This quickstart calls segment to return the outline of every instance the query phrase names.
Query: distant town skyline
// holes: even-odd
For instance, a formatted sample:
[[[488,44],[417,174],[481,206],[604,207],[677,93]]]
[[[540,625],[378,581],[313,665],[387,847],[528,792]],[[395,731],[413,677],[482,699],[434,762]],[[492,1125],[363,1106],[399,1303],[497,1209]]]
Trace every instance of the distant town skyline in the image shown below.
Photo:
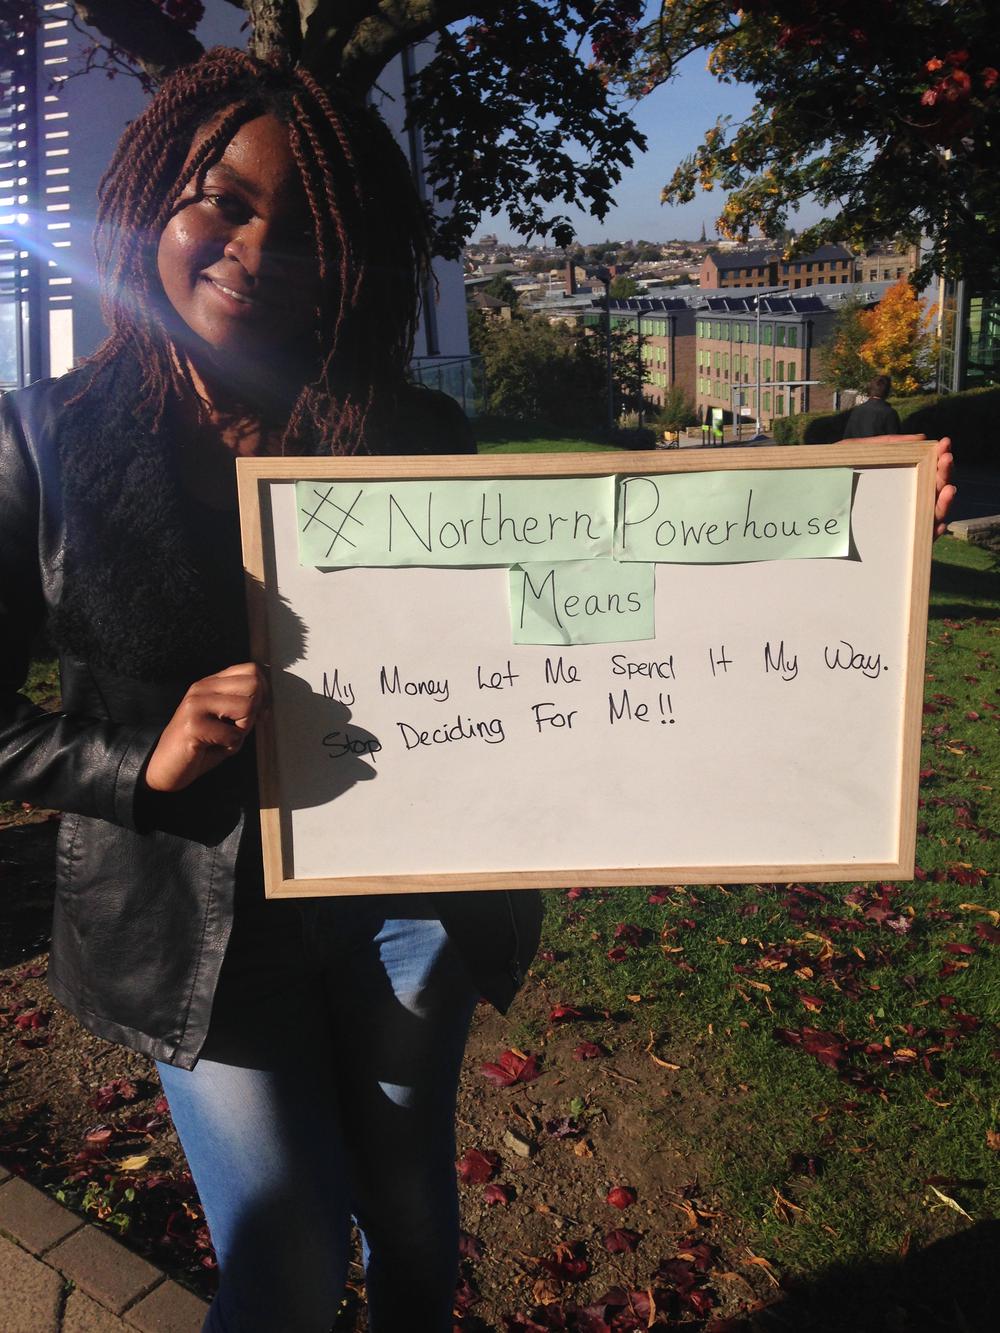
[[[648,140],[648,148],[625,173],[615,193],[617,202],[602,222],[580,209],[565,209],[576,230],[577,240],[584,244],[627,239],[657,241],[672,239],[698,239],[703,223],[709,242],[716,238],[715,223],[726,199],[722,191],[700,192],[690,204],[672,207],[659,204],[660,192],[678,163],[696,149],[719,116],[729,116],[736,124],[746,118],[755,102],[754,90],[747,85],[721,84],[706,70],[706,53],[696,53],[682,62],[677,77],[636,104],[631,113]],[[511,230],[502,214],[483,217],[473,237],[492,232],[502,243],[516,243],[524,240]],[[799,230],[822,217],[822,209],[809,202],[789,218],[789,225]]]

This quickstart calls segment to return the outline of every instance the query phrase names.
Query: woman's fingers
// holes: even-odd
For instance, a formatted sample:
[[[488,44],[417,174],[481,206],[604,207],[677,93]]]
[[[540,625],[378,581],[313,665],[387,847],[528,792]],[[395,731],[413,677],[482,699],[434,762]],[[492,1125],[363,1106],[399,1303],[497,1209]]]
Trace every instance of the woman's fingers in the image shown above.
[[[154,791],[179,791],[240,749],[269,700],[267,681],[263,671],[253,662],[233,666],[196,682],[190,687],[162,733],[147,765],[145,777],[146,785]]]

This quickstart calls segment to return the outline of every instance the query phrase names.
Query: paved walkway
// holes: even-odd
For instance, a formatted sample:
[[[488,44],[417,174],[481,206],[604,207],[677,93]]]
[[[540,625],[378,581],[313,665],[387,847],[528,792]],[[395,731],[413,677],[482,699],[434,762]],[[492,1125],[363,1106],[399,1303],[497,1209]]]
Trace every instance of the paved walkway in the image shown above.
[[[60,1205],[48,1195],[0,1168],[0,1328],[3,1333],[121,1333],[199,1333],[208,1306],[155,1267]]]

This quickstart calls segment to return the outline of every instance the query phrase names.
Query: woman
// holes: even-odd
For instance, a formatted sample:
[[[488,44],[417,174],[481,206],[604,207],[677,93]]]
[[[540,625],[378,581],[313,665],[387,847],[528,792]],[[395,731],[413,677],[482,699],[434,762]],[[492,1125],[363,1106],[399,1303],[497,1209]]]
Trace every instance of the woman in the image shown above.
[[[336,102],[306,72],[274,69],[236,51],[216,50],[172,77],[125,134],[102,184],[96,244],[110,337],[83,369],[8,396],[0,406],[0,781],[3,795],[63,809],[49,985],[89,1030],[154,1057],[204,1206],[220,1262],[220,1287],[205,1328],[233,1333],[322,1333],[332,1323],[343,1288],[352,1215],[364,1233],[371,1329],[449,1330],[458,1241],[453,1129],[454,1091],[470,1014],[480,994],[506,1008],[537,945],[539,905],[534,893],[264,902],[252,747],[243,747],[268,699],[265,671],[248,659],[233,459],[259,453],[444,452],[466,448],[464,417],[403,382],[427,257],[427,223],[402,157],[374,112]],[[35,631],[45,623],[61,654],[63,712],[47,715],[19,695]]]

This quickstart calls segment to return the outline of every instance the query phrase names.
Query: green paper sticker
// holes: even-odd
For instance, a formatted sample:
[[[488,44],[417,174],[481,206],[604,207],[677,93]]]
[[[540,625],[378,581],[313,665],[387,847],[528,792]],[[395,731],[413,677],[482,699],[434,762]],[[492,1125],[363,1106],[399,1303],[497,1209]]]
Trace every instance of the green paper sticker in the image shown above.
[[[579,644],[634,641],[654,638],[654,566],[631,562],[624,564],[608,558],[547,564],[526,564],[513,567],[509,572],[510,602],[513,642],[517,644]]]
[[[363,566],[509,566],[523,560],[560,561],[613,556],[615,477],[592,478],[400,481],[298,481],[296,491],[300,564],[322,567]]]
[[[619,490],[615,551],[616,560],[673,563],[730,563],[754,561],[843,557],[849,553],[853,471],[847,468],[721,471],[626,477]]]

